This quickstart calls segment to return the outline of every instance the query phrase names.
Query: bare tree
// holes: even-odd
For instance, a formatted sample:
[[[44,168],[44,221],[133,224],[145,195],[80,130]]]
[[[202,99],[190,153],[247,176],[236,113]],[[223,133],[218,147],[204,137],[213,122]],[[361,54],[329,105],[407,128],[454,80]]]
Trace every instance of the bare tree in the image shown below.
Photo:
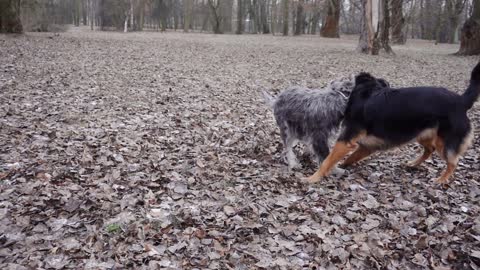
[[[289,0],[281,0],[283,1],[282,5],[283,11],[283,30],[282,32],[284,36],[288,36],[288,31],[289,21],[288,16],[289,18]]]
[[[473,11],[471,16],[465,23],[462,28],[461,37],[460,50],[455,54],[460,55],[476,55],[480,54],[480,0],[473,0]]]
[[[88,25],[87,16],[88,18],[87,4],[87,0],[81,0],[81,10],[82,18],[82,22],[84,26]]]
[[[406,42],[406,36],[404,32],[405,23],[405,19],[403,15],[403,0],[391,0],[392,16],[392,43],[397,44],[405,44]]]
[[[184,19],[183,26],[184,32],[188,32],[190,27],[192,16],[193,0],[185,0],[183,1],[184,9]]]
[[[311,17],[309,25],[310,26],[308,31],[309,31],[310,34],[316,34],[317,30],[317,27],[319,23],[321,14],[321,9],[318,0],[315,0],[314,4],[313,2],[313,8]]]
[[[244,17],[244,0],[237,0],[237,25],[236,34],[242,34],[244,31],[244,23],[243,25]]]
[[[389,29],[390,25],[389,15],[388,0],[362,0],[362,7],[364,14],[362,21],[362,26],[363,28],[360,37],[358,48],[359,52],[375,55],[379,54],[380,49],[384,49],[388,53],[394,53],[389,44]]]
[[[212,22],[213,32],[216,34],[221,34],[223,33],[221,27],[223,19],[221,12],[220,5],[220,0],[208,0],[208,4],[210,8],[211,12],[212,16],[213,14]]]
[[[265,34],[269,34],[270,32],[270,30],[268,22],[268,18],[267,14],[268,12],[267,1],[265,0],[259,0],[260,8],[260,17],[262,28],[262,33]]]
[[[340,4],[340,0],[328,0],[326,1],[327,7],[327,14],[319,34],[323,37],[335,38],[339,38],[339,29],[340,9],[341,5]]]
[[[274,36],[275,34],[276,29],[277,15],[277,0],[273,0],[271,1],[271,5],[270,14],[271,14],[270,19],[270,26],[271,32]]]
[[[449,43],[455,43],[457,40],[457,32],[459,24],[460,16],[461,15],[467,1],[465,0],[446,0],[446,12],[448,17],[447,18],[447,34],[446,41]]]
[[[220,11],[222,18],[222,25],[221,23],[222,32],[231,32],[232,30],[232,20],[233,4],[233,0],[221,0],[220,3]]]
[[[95,23],[95,18],[96,10],[97,0],[89,0],[89,4],[90,22],[90,28],[93,32],[94,29]]]
[[[294,35],[299,35],[303,34],[304,24],[305,20],[304,15],[304,0],[300,0],[297,2],[296,11],[295,22],[295,26]]]
[[[22,23],[20,19],[20,12],[21,10],[20,1],[16,0],[4,0],[0,2],[0,32],[13,33],[23,33],[23,27]]]

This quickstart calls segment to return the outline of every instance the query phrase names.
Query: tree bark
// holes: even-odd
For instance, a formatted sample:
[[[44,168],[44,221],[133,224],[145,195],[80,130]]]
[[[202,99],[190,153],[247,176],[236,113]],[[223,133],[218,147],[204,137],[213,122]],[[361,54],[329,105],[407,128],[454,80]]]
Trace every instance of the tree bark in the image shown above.
[[[244,30],[244,23],[243,25],[244,17],[244,0],[237,0],[237,25],[236,34],[243,34]]]
[[[81,5],[82,11],[81,9],[82,17],[82,21],[84,26],[87,26],[88,25],[87,18],[88,17],[87,6],[86,1],[88,0],[81,0]]]
[[[339,38],[339,30],[340,8],[340,1],[338,0],[327,0],[327,15],[320,31],[320,35],[323,37],[334,38]]]
[[[384,49],[388,53],[394,53],[389,44],[389,34],[390,20],[389,15],[388,0],[362,0],[363,17],[362,20],[362,30],[359,41],[359,44],[357,48],[359,52],[375,55],[379,54],[380,49]]]
[[[208,2],[211,12],[213,16],[212,23],[213,32],[216,34],[221,34],[223,33],[221,27],[223,18],[221,13],[220,4],[220,3],[214,0],[208,0]],[[217,0],[219,1],[221,0]]]
[[[145,0],[140,0],[138,11],[138,21],[137,30],[142,31],[145,23]]]
[[[267,1],[265,0],[260,0],[260,13],[262,29],[262,33],[265,34],[269,34],[270,32],[269,23],[268,25],[267,8]]]
[[[299,35],[303,34],[304,24],[305,20],[304,15],[304,0],[300,0],[297,2],[296,17],[295,24],[295,28],[294,35]]]
[[[389,54],[393,54],[393,51],[389,43],[390,35],[390,23],[389,0],[381,0],[379,1],[380,17],[380,23],[379,32],[377,36],[379,36],[380,48],[382,48]]]
[[[271,11],[270,13],[271,15],[270,27],[271,31],[272,34],[275,35],[276,28],[277,16],[277,0],[272,0]]]
[[[89,9],[90,15],[90,28],[93,32],[95,24],[95,16],[96,0],[89,0],[90,7],[89,5],[90,11]]]
[[[466,2],[466,0],[447,0],[446,2],[448,15],[447,24],[447,33],[446,42],[452,44],[456,42],[457,32],[460,19],[460,17],[465,6]]]
[[[462,28],[461,35],[461,42],[459,51],[455,54],[460,55],[476,55],[480,54],[480,0],[473,0],[473,11],[471,16],[465,23]]]
[[[318,24],[320,20],[320,9],[316,0],[313,12],[310,26],[309,33],[315,35],[316,33]]]
[[[220,12],[222,16],[222,22],[221,26],[222,32],[231,32],[232,30],[232,20],[233,4],[233,0],[220,0]]]
[[[192,12],[193,0],[184,0],[184,19],[183,26],[184,32],[188,32],[190,27],[191,22]]]
[[[79,0],[74,0],[73,5],[73,21],[75,26],[80,26],[81,8],[81,1]]]
[[[5,0],[0,2],[0,33],[23,33],[23,27],[22,23],[20,19],[20,14],[21,10],[20,1],[16,0]]]
[[[282,7],[283,5],[283,30],[282,32],[284,36],[288,36],[289,20],[289,0],[283,0]]]
[[[403,0],[391,0],[392,14],[392,43],[395,44],[405,44],[406,42],[406,36],[404,32],[405,20],[404,16],[403,15]]]

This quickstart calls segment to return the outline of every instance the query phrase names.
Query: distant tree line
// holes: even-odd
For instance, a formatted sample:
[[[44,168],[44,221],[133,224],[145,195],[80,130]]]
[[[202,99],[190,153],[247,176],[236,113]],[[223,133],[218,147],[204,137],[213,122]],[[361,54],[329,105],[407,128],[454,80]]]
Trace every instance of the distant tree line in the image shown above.
[[[389,43],[404,44],[408,38],[433,40],[437,43],[455,43],[475,32],[476,22],[474,10],[479,0],[22,0],[0,0],[0,32],[51,31],[54,26],[67,25],[88,25],[93,30],[139,31],[147,30],[164,31],[171,30],[189,32],[235,33],[296,35],[317,34],[323,37],[337,38],[342,34],[360,34],[361,39],[359,50],[364,52],[373,51],[366,49],[365,44],[374,48],[373,52],[384,49],[388,52],[390,47]],[[462,31],[462,26],[468,21],[468,32]]]

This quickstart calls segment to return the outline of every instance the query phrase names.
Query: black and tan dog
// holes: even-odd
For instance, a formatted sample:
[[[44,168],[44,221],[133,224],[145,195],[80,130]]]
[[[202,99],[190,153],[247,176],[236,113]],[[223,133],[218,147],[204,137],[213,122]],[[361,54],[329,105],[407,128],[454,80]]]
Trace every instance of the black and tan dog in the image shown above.
[[[367,73],[361,73],[356,78],[356,85],[348,100],[342,132],[330,154],[324,161],[316,173],[307,179],[312,183],[320,181],[322,177],[326,176],[334,166],[339,161],[351,151],[357,149],[354,153],[346,159],[343,165],[348,166],[363,159],[377,151],[400,146],[416,139],[424,148],[424,153],[417,159],[408,164],[416,166],[428,159],[435,150],[447,163],[446,169],[437,181],[438,183],[445,184],[454,172],[460,157],[472,143],[473,131],[467,112],[473,105],[480,93],[480,62],[472,71],[469,87],[461,96],[444,88],[428,87],[418,87],[395,89],[382,87],[376,78]]]

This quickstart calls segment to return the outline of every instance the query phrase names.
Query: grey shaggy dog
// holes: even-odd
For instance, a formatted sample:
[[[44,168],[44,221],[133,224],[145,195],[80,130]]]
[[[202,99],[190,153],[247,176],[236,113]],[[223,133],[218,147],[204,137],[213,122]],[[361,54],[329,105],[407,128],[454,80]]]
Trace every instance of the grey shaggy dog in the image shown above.
[[[349,96],[355,85],[355,76],[352,75],[331,81],[324,89],[311,89],[299,87],[295,87],[289,88],[282,92],[275,98],[263,90],[263,95],[266,102],[273,110],[276,121],[279,128],[281,137],[284,147],[283,157],[286,159],[289,169],[297,168],[301,167],[292,149],[298,141],[303,142],[315,156],[316,160],[319,164],[329,155],[329,140],[337,131],[343,118]]]

